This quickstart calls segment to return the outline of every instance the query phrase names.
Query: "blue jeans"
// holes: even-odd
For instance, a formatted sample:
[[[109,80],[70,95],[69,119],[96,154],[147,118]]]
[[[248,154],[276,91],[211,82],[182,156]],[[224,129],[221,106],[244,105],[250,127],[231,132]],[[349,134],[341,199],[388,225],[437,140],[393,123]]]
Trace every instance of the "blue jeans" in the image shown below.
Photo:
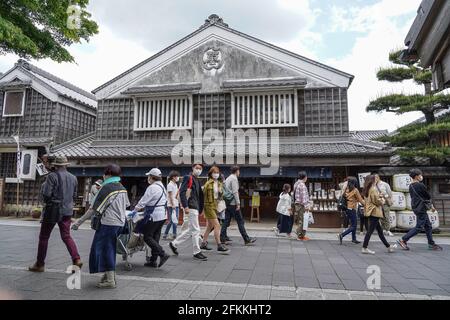
[[[223,242],[227,237],[227,229],[230,224],[232,217],[236,220],[240,233],[243,239],[247,242],[250,238],[246,232],[244,219],[242,215],[241,210],[237,211],[235,205],[230,205],[232,206],[227,206],[225,213],[225,220],[223,224],[222,224],[220,237]]]
[[[169,211],[169,221],[167,225],[165,230],[164,235],[167,236],[169,232],[171,227],[172,227],[173,230],[172,231],[174,237],[176,237],[177,231],[177,223],[173,223],[172,218],[172,214],[174,209],[176,212],[176,217],[178,222],[179,214],[179,207],[171,208],[173,207],[168,207]]]
[[[357,215],[356,210],[352,209],[347,209],[346,212],[346,214],[349,220],[351,225],[350,226],[346,231],[341,234],[343,238],[349,234],[351,233],[352,235],[352,241],[356,241],[357,220]]]
[[[411,238],[415,236],[420,232],[424,230],[426,234],[428,240],[428,244],[430,245],[434,245],[435,243],[432,236],[432,225],[430,221],[427,213],[419,213],[421,214],[416,214],[417,219],[417,223],[415,228],[412,229],[401,239],[406,242],[410,240]]]

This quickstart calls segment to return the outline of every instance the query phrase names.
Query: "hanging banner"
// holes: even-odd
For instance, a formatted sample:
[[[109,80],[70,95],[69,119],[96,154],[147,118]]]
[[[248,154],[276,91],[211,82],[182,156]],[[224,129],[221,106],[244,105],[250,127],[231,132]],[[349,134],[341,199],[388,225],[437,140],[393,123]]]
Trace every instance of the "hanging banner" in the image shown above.
[[[359,173],[358,176],[359,184],[361,189],[364,186],[365,178],[371,174],[370,172],[366,173]]]

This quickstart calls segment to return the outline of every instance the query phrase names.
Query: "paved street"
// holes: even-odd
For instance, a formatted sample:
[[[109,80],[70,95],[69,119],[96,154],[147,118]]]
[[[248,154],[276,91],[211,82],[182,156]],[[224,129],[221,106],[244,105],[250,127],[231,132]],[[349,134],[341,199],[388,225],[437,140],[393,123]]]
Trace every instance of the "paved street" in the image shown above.
[[[311,238],[320,239],[304,243],[275,237],[268,231],[252,231],[259,237],[254,247],[245,247],[235,230],[231,231],[233,242],[230,255],[220,255],[215,252],[206,252],[209,259],[206,263],[192,260],[190,243],[180,248],[180,257],[172,256],[162,269],[150,269],[143,266],[145,259],[144,253],[139,253],[132,258],[134,270],[125,272],[123,262],[118,258],[118,288],[114,290],[99,290],[94,287],[100,276],[82,273],[82,290],[69,290],[66,286],[67,275],[63,272],[71,262],[64,245],[59,238],[59,231],[55,230],[50,241],[47,262],[47,273],[33,274],[26,271],[26,267],[34,262],[39,229],[36,222],[20,223],[0,221],[0,287],[19,298],[30,299],[237,299],[255,299],[259,300],[278,299],[450,299],[450,242],[448,238],[438,238],[439,243],[444,244],[444,252],[428,252],[423,236],[411,242],[411,252],[398,251],[389,255],[379,241],[373,241],[371,248],[377,252],[375,256],[361,255],[359,247],[347,242],[340,246],[333,235],[313,233]],[[89,250],[93,232],[85,227],[73,234],[87,268]],[[376,265],[381,268],[381,290],[367,291],[367,266]],[[167,249],[168,242],[162,242]]]

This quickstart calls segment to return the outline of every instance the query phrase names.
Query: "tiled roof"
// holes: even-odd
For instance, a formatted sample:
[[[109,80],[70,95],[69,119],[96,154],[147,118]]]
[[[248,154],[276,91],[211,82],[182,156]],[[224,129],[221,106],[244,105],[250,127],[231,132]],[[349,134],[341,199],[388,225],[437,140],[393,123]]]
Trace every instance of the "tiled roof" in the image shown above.
[[[39,145],[45,145],[50,143],[54,141],[52,137],[36,137],[38,138],[30,137],[20,137],[20,141],[19,141],[21,145],[34,145],[32,146]],[[15,140],[11,137],[0,137],[0,145],[14,145],[15,147],[16,143]]]
[[[271,87],[282,86],[291,86],[306,85],[306,79],[302,77],[287,77],[283,78],[279,78],[257,79],[249,79],[229,80],[225,80],[222,84],[222,88],[228,89],[249,88]]]
[[[128,88],[126,91],[122,92],[122,94],[130,94],[128,95],[147,93],[170,93],[182,91],[189,91],[200,90],[202,86],[201,83],[196,82],[194,83],[176,83],[172,84],[150,85],[145,85]]]
[[[84,104],[94,108],[97,106],[96,96],[54,75],[35,66],[24,60],[19,59],[13,68],[7,72],[1,77],[3,77],[12,71],[18,68],[32,79],[45,84],[49,88],[55,92],[59,95]]]
[[[388,130],[363,130],[361,131],[351,131],[350,133],[353,138],[366,141],[373,141],[378,138],[388,135]]]
[[[59,155],[64,155],[71,159],[94,158],[129,158],[152,157],[157,158],[166,157],[170,157],[175,144],[168,142],[162,142],[153,144],[137,142],[106,142],[102,145],[98,141],[94,143],[95,138],[94,134],[89,134],[53,148],[52,153]],[[389,155],[393,152],[381,144],[373,143],[373,144],[347,137],[336,137],[323,139],[319,138],[309,139],[290,139],[290,141],[284,140],[280,140],[280,156],[347,156],[354,155],[358,156],[375,155]],[[239,146],[236,146],[235,151],[237,152]]]

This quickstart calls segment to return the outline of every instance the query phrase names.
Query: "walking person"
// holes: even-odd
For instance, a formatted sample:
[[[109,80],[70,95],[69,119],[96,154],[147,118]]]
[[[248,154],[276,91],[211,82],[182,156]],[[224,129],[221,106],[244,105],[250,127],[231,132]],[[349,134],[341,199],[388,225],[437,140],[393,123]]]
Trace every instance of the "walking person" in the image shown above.
[[[45,208],[43,212],[39,237],[39,242],[38,246],[37,259],[33,266],[30,266],[28,270],[32,272],[45,272],[45,260],[47,253],[49,238],[56,224],[58,225],[61,238],[70,254],[73,264],[79,268],[83,265],[80,259],[77,247],[70,233],[71,218],[73,214],[74,201],[77,196],[77,189],[78,183],[76,177],[67,171],[68,161],[65,156],[57,156],[53,164],[56,169],[48,175],[41,189],[41,195],[45,204]],[[56,208],[57,212],[56,217],[52,214],[50,208]]]
[[[204,201],[203,192],[201,187],[201,183],[199,179],[203,169],[203,164],[197,163],[192,166],[192,173],[189,175],[184,177],[179,191],[181,204],[184,211],[184,220],[181,233],[175,240],[169,243],[169,246],[173,253],[173,254],[178,255],[178,251],[177,247],[181,244],[190,239],[192,239],[193,251],[193,257],[198,260],[206,261],[207,257],[201,252],[200,245],[201,232],[199,222],[199,214],[203,213],[204,205]]]
[[[306,186],[307,179],[308,179],[306,171],[300,171],[298,177],[298,179],[294,186],[294,201],[295,215],[297,220],[298,226],[296,232],[298,239],[302,241],[307,241],[311,239],[306,236],[306,232],[305,228],[309,222],[304,220],[304,216],[305,212],[309,211],[311,206],[310,202],[308,189]]]
[[[168,200],[168,223],[166,226],[164,234],[162,239],[167,239],[171,227],[172,229],[172,241],[177,237],[177,228],[179,216],[179,189],[178,185],[180,174],[178,171],[171,171],[169,174],[169,182],[167,186]]]
[[[137,223],[135,232],[143,234],[144,241],[151,249],[151,256],[145,264],[146,267],[159,268],[163,266],[170,256],[166,253],[159,243],[162,228],[166,220],[167,209],[167,192],[162,183],[162,172],[157,168],[152,168],[147,174],[149,186],[147,188],[145,193],[136,206],[134,210],[138,212],[140,211],[144,211],[144,218]],[[156,262],[159,256],[159,264]]]
[[[225,180],[224,187],[233,195],[233,199],[226,205],[225,220],[221,228],[221,242],[224,243],[231,242],[227,235],[227,228],[229,227],[232,217],[236,220],[238,227],[240,233],[244,241],[245,245],[252,245],[256,240],[256,238],[251,238],[247,233],[245,226],[245,222],[241,212],[239,192],[239,183],[240,169],[237,165],[231,168],[231,173],[229,177]]]
[[[383,218],[380,219],[381,226],[385,233],[389,236],[394,236],[391,231],[390,217],[390,213],[391,207],[393,203],[392,196],[392,191],[390,185],[381,179],[379,174],[376,172],[371,173],[376,177],[376,186],[378,190],[381,195],[385,200],[385,202],[382,208],[383,212]]]
[[[89,262],[89,270],[91,274],[100,273],[104,273],[100,281],[97,285],[98,288],[116,288],[115,270],[116,266],[116,248],[117,238],[122,232],[125,225],[127,212],[126,209],[130,204],[127,191],[121,183],[121,169],[118,165],[112,164],[106,167],[104,171],[104,181],[100,190],[96,196],[92,205],[92,209],[96,214],[100,214],[100,224],[95,232],[90,251]]]
[[[388,252],[391,253],[394,251],[394,247],[390,245],[387,241],[385,237],[381,226],[379,220],[383,217],[382,206],[385,202],[384,198],[381,195],[378,191],[376,187],[376,178],[373,174],[366,177],[365,182],[363,193],[365,205],[365,216],[369,218],[369,229],[366,234],[363,245],[362,252],[364,254],[374,254],[376,253],[368,248],[369,242],[372,235],[375,230],[376,230],[380,239],[384,245],[388,248]]]
[[[220,170],[216,165],[210,168],[208,175],[208,179],[203,188],[204,202],[204,212],[207,223],[206,229],[203,237],[203,241],[201,245],[201,250],[213,250],[208,245],[208,240],[209,235],[213,230],[215,239],[217,246],[217,251],[223,254],[228,253],[229,249],[221,242],[220,235],[220,224],[218,218],[218,212],[222,212],[225,207],[225,203],[223,199],[223,183],[219,181],[220,175]]]
[[[417,218],[417,222],[415,228],[411,229],[404,237],[396,242],[405,250],[411,250],[407,244],[407,243],[411,238],[415,236],[421,231],[425,231],[428,242],[428,247],[430,250],[439,251],[443,250],[442,247],[436,244],[433,239],[432,232],[432,226],[427,211],[430,210],[434,213],[436,210],[431,200],[431,196],[423,182],[423,172],[419,169],[414,169],[410,171],[410,176],[412,181],[409,187],[409,191],[411,196],[411,203],[412,209]]]
[[[338,240],[342,246],[343,238],[349,234],[351,234],[352,238],[352,243],[358,244],[361,242],[356,239],[357,221],[357,211],[359,203],[364,205],[365,202],[360,193],[358,189],[358,181],[356,177],[348,177],[345,186],[345,190],[343,190],[347,205],[346,214],[350,223],[350,227],[342,233],[338,234]]]
[[[277,227],[273,228],[277,236],[281,234],[285,234],[289,237],[291,236],[294,220],[292,208],[292,198],[290,194],[291,190],[291,186],[288,184],[284,184],[282,193],[280,194],[278,203],[276,209],[278,216]]]

